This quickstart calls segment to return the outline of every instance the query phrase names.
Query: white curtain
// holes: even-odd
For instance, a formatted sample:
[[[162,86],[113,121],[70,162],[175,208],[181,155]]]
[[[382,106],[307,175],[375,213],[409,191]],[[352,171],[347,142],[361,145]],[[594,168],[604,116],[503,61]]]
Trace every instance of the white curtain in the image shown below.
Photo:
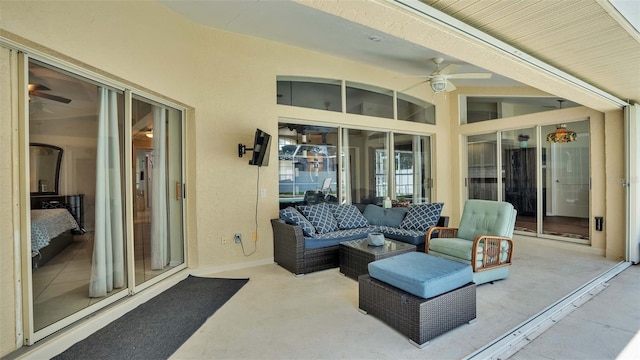
[[[156,270],[163,269],[169,262],[168,224],[167,207],[167,170],[166,166],[167,162],[166,155],[166,109],[153,105],[153,150],[151,196],[151,269]]]
[[[120,143],[118,129],[118,117],[117,94],[113,91],[103,88],[99,88],[99,107],[96,173],[95,224],[94,245],[89,293],[90,297],[100,297],[105,296],[115,288],[122,288],[125,284],[124,252],[123,239],[123,213],[121,184]]]

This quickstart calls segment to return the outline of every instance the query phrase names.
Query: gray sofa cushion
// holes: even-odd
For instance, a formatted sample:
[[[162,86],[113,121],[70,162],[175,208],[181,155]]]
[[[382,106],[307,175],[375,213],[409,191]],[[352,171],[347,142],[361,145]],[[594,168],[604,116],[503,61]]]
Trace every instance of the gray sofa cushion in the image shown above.
[[[421,204],[411,205],[408,212],[399,227],[402,229],[423,231],[427,231],[431,227],[436,226],[444,204],[442,203],[432,203],[428,204]]]
[[[281,219],[290,224],[297,225],[301,227],[304,235],[308,237],[313,237],[317,234],[314,226],[297,210],[290,206],[286,208],[279,211],[279,215]]]
[[[298,208],[300,212],[304,215],[315,228],[318,234],[322,234],[338,230],[337,222],[333,214],[333,206],[323,203],[319,204],[300,206]]]
[[[333,214],[336,219],[339,229],[350,229],[361,228],[369,226],[369,222],[367,220],[355,205],[339,205],[333,207]]]
[[[403,220],[408,210],[407,208],[403,207],[390,208],[386,209],[372,204],[366,205],[363,215],[368,221],[370,225],[374,225],[395,227],[399,227]]]

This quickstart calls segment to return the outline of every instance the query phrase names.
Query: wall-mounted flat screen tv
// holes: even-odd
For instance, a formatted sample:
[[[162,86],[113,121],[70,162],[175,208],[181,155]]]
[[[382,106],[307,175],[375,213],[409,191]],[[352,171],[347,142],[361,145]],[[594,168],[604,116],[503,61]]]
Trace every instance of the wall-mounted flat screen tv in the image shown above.
[[[253,148],[253,154],[252,158],[249,162],[250,165],[263,166],[268,166],[269,158],[270,146],[270,142],[271,136],[267,133],[259,129],[256,129]]]

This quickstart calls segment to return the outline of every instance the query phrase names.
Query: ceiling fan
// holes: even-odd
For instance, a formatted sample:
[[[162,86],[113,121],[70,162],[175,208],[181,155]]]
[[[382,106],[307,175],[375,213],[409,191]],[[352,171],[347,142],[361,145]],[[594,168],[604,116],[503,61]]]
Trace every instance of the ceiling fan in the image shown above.
[[[41,84],[30,83],[28,86],[28,92],[30,97],[39,97],[67,104],[71,102],[71,99],[47,93],[41,91],[50,91],[51,89]]]
[[[442,67],[441,66],[444,60],[443,58],[438,57],[431,59],[436,65],[436,69],[429,75],[415,76],[418,77],[425,77],[428,79],[423,82],[421,82],[409,88],[410,89],[419,85],[425,82],[429,82],[432,89],[436,94],[444,91],[448,92],[453,91],[457,88],[449,79],[486,79],[491,78],[492,73],[452,73],[461,66],[460,65],[452,64],[448,64]]]

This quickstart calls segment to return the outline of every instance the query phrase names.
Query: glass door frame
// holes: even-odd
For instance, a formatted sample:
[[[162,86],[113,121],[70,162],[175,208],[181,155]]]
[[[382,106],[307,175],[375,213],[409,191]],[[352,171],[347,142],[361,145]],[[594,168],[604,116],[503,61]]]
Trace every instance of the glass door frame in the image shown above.
[[[186,110],[185,108],[152,95],[137,91],[126,90],[128,94],[125,98],[125,124],[126,133],[125,150],[126,154],[125,158],[125,168],[129,171],[133,171],[133,160],[132,151],[133,151],[131,123],[132,123],[132,113],[131,108],[134,97],[138,100],[146,100],[159,105],[171,107],[181,112],[181,134],[180,138],[181,144],[180,149],[181,153],[182,203],[182,229],[183,263],[156,276],[139,284],[136,284],[135,277],[134,228],[133,224],[134,214],[134,206],[133,177],[131,173],[125,174],[126,180],[124,185],[126,188],[125,193],[127,205],[126,210],[127,254],[127,258],[129,265],[127,274],[130,291],[132,295],[157,283],[187,268],[188,259],[187,246],[187,225],[186,210],[187,206],[186,191],[186,156],[185,158],[186,150],[185,146],[186,142]],[[167,185],[171,190],[171,184]]]
[[[186,115],[187,109],[183,106],[115,81],[70,63],[58,60],[35,50],[12,47],[10,49],[17,51],[17,77],[18,97],[17,101],[18,129],[18,167],[20,190],[20,204],[30,204],[29,171],[29,102],[28,91],[29,63],[31,59],[60,69],[94,82],[100,86],[116,90],[124,94],[124,124],[129,124],[131,120],[131,108],[132,94],[153,100],[181,111],[181,137],[182,214],[182,243],[184,255],[183,263],[137,286],[133,280],[135,265],[133,261],[133,215],[132,210],[133,198],[131,170],[132,162],[131,155],[131,128],[125,125],[122,134],[124,139],[123,180],[122,184],[125,188],[124,211],[125,216],[126,256],[127,284],[125,288],[91,305],[38,330],[35,330],[34,323],[31,250],[31,235],[30,206],[21,206],[19,211],[20,219],[20,237],[17,252],[21,260],[16,266],[21,278],[17,302],[21,304],[21,317],[17,326],[21,326],[23,335],[21,343],[31,345],[44,338],[103,309],[116,302],[151,286],[172,276],[188,268],[187,225],[186,210],[188,206],[185,194],[186,172]]]
[[[534,129],[536,136],[536,205],[536,232],[530,232],[514,230],[514,234],[522,235],[561,241],[565,242],[582,244],[587,245],[591,245],[591,236],[587,239],[577,239],[555,235],[545,234],[543,228],[543,222],[545,214],[543,214],[543,184],[544,180],[542,174],[543,158],[543,143],[542,128],[549,125],[536,125],[527,129]],[[460,148],[463,154],[464,163],[462,168],[464,169],[464,180],[461,184],[463,197],[464,200],[469,199],[469,187],[470,183],[468,141],[469,137],[477,135],[484,135],[495,134],[496,146],[496,166],[499,178],[497,186],[497,201],[504,201],[502,177],[503,162],[502,153],[502,135],[504,130],[497,130],[484,133],[472,133],[464,134],[464,140],[461,144]],[[567,124],[584,121],[591,121],[588,119],[582,119],[573,121],[567,121]],[[589,221],[589,232],[592,232],[590,215],[587,220]],[[589,176],[591,179],[591,162],[589,162],[590,166],[589,171]],[[591,200],[589,206],[589,212],[591,212]],[[519,129],[509,129],[509,131],[516,130],[520,130]]]

